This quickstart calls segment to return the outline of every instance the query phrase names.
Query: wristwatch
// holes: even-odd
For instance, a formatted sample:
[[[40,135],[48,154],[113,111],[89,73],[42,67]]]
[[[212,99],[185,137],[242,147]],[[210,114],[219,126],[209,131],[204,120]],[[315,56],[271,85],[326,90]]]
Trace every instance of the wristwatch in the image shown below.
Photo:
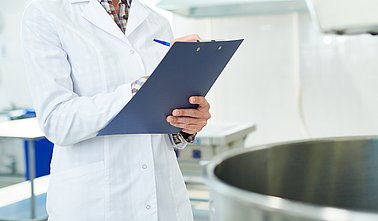
[[[189,143],[193,143],[195,139],[196,135],[196,133],[194,134],[189,134],[182,131],[180,131],[179,134],[183,137],[185,141]]]
[[[196,134],[190,134],[180,131],[179,133],[175,134],[170,134],[169,136],[175,148],[179,149],[183,149],[188,145],[186,144],[190,144],[194,142]]]

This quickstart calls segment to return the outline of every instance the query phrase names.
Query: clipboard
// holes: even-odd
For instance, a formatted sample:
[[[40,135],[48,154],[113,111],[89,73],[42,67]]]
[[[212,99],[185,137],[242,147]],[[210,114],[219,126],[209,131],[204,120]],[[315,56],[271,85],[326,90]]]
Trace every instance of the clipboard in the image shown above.
[[[127,134],[172,134],[177,133],[182,129],[171,126],[166,120],[166,117],[171,114],[174,109],[198,108],[197,106],[189,103],[188,99],[192,96],[205,96],[215,82],[243,41],[244,40],[201,42],[176,42],[171,48],[163,59],[148,79],[137,93],[118,114],[110,121],[106,127],[99,131],[97,136]]]

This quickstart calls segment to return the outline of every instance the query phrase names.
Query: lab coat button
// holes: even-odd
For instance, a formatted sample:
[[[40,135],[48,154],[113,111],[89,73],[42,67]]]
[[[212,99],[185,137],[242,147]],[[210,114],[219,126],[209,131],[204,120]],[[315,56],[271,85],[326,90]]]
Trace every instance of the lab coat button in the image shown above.
[[[150,205],[146,205],[146,209],[148,210],[152,208],[151,207]]]
[[[142,167],[143,169],[147,169],[147,165],[145,164],[143,164]]]
[[[136,52],[134,50],[130,50],[130,53],[133,54]]]

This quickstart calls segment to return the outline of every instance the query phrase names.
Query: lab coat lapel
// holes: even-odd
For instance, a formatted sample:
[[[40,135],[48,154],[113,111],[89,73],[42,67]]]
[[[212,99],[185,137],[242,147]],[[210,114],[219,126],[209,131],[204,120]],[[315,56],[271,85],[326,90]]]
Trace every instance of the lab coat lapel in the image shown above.
[[[82,16],[94,25],[106,32],[118,38],[123,41],[127,41],[127,40],[124,34],[119,28],[106,11],[98,1],[99,0],[90,0],[88,4],[82,13]]]
[[[133,0],[132,3],[130,10],[130,14],[126,29],[126,36],[128,36],[144,21],[147,17],[149,13],[149,10],[143,4],[138,1],[140,0]]]

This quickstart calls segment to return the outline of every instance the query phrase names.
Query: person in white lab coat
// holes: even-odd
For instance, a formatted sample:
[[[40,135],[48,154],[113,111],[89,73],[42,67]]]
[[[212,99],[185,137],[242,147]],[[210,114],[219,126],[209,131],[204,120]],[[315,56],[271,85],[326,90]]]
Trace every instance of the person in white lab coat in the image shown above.
[[[172,33],[168,21],[137,0],[132,1],[126,25],[123,30],[97,0],[33,0],[26,9],[23,19],[22,34],[26,66],[35,108],[40,126],[46,135],[55,145],[51,166],[51,173],[47,199],[47,209],[50,221],[192,221],[193,217],[187,193],[174,151],[174,145],[168,135],[123,135],[96,137],[97,133],[128,103],[132,96],[131,85],[137,80],[152,73],[169,48],[153,42],[154,38],[173,41]],[[191,103],[199,104],[199,109],[187,110],[179,110],[166,119],[172,124],[188,134],[194,134],[202,129],[210,117],[208,103],[204,97],[192,97]],[[183,40],[198,40],[195,34]]]

